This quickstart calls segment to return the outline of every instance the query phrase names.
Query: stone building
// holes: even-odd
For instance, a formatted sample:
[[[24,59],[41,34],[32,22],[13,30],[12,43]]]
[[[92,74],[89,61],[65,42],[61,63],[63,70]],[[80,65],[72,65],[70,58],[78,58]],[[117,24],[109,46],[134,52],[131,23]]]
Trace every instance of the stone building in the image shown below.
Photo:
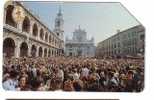
[[[89,40],[87,39],[87,35],[86,31],[81,29],[79,25],[79,28],[74,31],[73,34],[73,35],[72,39],[70,39],[66,38],[65,45],[65,52],[66,56],[75,56],[80,57],[78,56],[83,57],[94,57],[95,55],[95,49],[94,42],[94,38],[92,38]]]
[[[55,23],[55,24],[60,23],[60,24],[56,25],[57,32],[53,31],[52,31],[36,16],[27,8],[21,3],[20,2],[10,1],[11,2],[7,2],[4,7],[3,34],[3,55],[6,57],[21,57],[25,56],[36,57],[44,57],[59,56],[63,54],[64,44],[64,40],[59,36],[63,36],[63,32],[60,26],[64,24],[60,22],[63,21],[61,11],[57,15],[57,17]],[[21,10],[19,9],[16,10],[20,10],[14,14],[16,7],[21,8],[23,12],[24,14],[23,20],[20,22],[16,22],[14,16],[16,17],[20,17],[22,12],[20,12]],[[60,13],[61,17],[59,19],[59,15]],[[20,15],[15,15],[15,14],[19,14]]]
[[[100,57],[118,56],[137,56],[139,54],[144,55],[144,42],[145,30],[143,26],[142,25],[138,25],[136,26],[135,26],[120,32],[120,30],[117,31],[117,34],[114,35],[103,41],[99,43],[98,43],[96,51],[96,55]]]

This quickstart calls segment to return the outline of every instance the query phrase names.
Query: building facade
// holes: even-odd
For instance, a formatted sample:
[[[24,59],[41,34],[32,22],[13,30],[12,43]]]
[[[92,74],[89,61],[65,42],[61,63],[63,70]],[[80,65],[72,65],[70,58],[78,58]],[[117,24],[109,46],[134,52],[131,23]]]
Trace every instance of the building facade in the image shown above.
[[[19,2],[11,1],[6,3],[4,9],[3,36],[3,55],[6,57],[21,57],[25,56],[34,57],[44,57],[59,56],[63,54],[64,48],[64,40],[58,35],[58,32],[56,33],[53,31],[52,31],[36,16],[27,8],[21,3]],[[21,13],[20,9],[16,9],[17,7],[22,9],[23,13],[24,12],[24,16],[22,21],[18,22],[15,20],[18,20],[14,18],[18,17],[17,18],[21,16],[22,15],[22,11]],[[60,25],[63,25],[61,24],[60,24],[56,27],[60,27],[59,29],[62,30]],[[60,20],[60,23],[61,23],[61,19],[57,19],[56,17],[56,20]],[[20,15],[15,15],[15,14],[19,14]],[[59,33],[59,34],[63,34],[64,33]],[[16,12],[14,11],[17,10]]]
[[[142,25],[138,25],[136,26],[135,26],[126,30],[119,32],[121,31],[117,31],[117,34],[116,34],[105,40],[99,43],[98,43],[96,51],[96,55],[99,56],[103,57],[116,56],[137,56],[139,54],[144,55],[144,44],[145,30],[143,26]]]
[[[65,45],[65,52],[66,56],[75,56],[79,57],[77,56],[84,57],[94,57],[95,55],[95,49],[94,42],[94,38],[91,38],[89,41],[87,38],[87,34],[84,29],[83,31],[80,27],[80,25],[78,29],[77,29],[73,32],[73,36],[72,39],[70,39],[66,38]]]

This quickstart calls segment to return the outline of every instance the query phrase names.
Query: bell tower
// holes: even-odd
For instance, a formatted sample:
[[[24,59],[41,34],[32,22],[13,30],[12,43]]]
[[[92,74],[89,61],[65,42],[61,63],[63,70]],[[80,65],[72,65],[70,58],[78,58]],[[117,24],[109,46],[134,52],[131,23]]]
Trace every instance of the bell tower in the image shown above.
[[[63,25],[64,23],[62,11],[61,12],[61,7],[59,7],[59,12],[57,14],[55,21],[55,26],[54,31],[58,37],[61,37],[59,38],[63,40],[64,38],[63,34],[64,32]]]

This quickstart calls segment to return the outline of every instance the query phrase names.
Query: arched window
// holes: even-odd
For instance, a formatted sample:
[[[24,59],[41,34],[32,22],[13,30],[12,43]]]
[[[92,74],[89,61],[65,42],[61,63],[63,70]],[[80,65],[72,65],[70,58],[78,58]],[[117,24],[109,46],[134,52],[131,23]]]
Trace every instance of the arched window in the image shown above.
[[[57,44],[57,40],[55,38],[55,47]]]
[[[34,24],[33,27],[33,36],[37,36],[38,34],[38,28],[36,24]]]
[[[48,33],[46,31],[45,40],[47,43],[48,41]]]
[[[44,32],[42,28],[41,27],[40,34],[40,39],[43,40],[44,38]]]
[[[49,37],[49,43],[51,43],[51,34]]]
[[[22,30],[25,32],[29,33],[30,29],[30,21],[28,17],[26,16],[23,22],[22,26]]]
[[[52,39],[52,45],[54,45],[54,36]]]
[[[9,5],[8,5],[6,9],[6,24],[8,24],[12,26],[17,28],[17,25],[13,19],[12,14],[14,7],[15,6]]]

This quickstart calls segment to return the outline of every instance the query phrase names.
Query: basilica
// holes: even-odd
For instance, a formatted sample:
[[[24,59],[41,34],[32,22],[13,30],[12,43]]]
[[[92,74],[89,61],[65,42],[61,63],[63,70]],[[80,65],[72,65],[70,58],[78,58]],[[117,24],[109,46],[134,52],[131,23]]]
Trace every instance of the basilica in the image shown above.
[[[73,34],[73,35],[72,39],[70,39],[66,38],[65,45],[65,55],[68,56],[84,57],[94,57],[95,53],[94,38],[89,39],[91,40],[87,39],[87,34],[85,30],[80,28],[80,25],[79,28],[74,31]]]

